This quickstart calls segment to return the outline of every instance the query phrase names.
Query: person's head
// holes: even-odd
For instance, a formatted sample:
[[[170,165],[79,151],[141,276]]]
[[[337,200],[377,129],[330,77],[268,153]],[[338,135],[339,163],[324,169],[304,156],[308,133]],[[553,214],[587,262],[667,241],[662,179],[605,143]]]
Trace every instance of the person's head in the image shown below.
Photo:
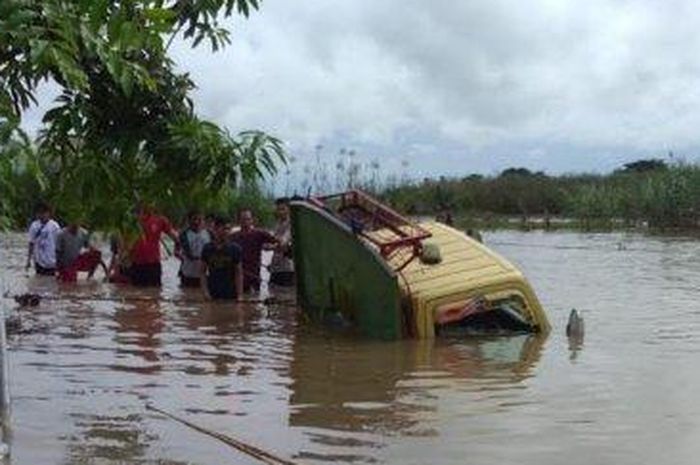
[[[51,217],[51,209],[49,205],[45,203],[42,202],[37,205],[36,212],[37,218],[42,222],[47,222]]]
[[[246,231],[251,230],[254,226],[254,216],[252,210],[248,208],[244,208],[239,211],[238,219],[240,224],[241,230]]]
[[[62,219],[65,224],[67,229],[71,232],[75,234],[85,223],[85,218],[83,213],[74,209],[70,209],[65,211],[62,217]]]
[[[204,224],[207,229],[212,230],[213,230],[214,225],[214,221],[216,217],[217,216],[209,212],[204,218]]]
[[[214,241],[221,243],[221,242],[225,242],[228,236],[229,230],[228,224],[225,218],[218,216],[212,217],[212,229],[211,231],[213,235]]]
[[[191,210],[187,215],[189,227],[194,230],[199,230],[203,227],[204,223],[204,218],[201,212],[197,210]]]
[[[275,201],[276,211],[276,216],[278,220],[282,221],[286,221],[290,218],[290,213],[289,202],[287,198],[279,198]]]
[[[451,212],[448,209],[444,214],[444,221],[446,225],[452,226],[453,224],[453,220]]]
[[[67,224],[67,228],[72,234],[76,234],[78,231],[80,227],[80,222],[74,219],[70,219],[68,223]]]

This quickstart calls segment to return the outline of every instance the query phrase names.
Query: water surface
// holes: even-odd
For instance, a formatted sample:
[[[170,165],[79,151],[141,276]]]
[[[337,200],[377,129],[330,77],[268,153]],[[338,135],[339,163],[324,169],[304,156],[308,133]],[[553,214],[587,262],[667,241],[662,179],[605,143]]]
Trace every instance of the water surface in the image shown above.
[[[26,251],[22,235],[0,236],[1,290],[16,293],[29,291],[58,296],[79,295],[80,299],[46,300],[37,308],[21,311],[22,324],[30,332],[10,338],[13,409],[12,464],[234,464],[261,463],[145,407],[150,403],[207,428],[238,438],[298,463],[509,464],[697,463],[700,427],[700,376],[696,367],[700,354],[700,306],[697,301],[700,272],[700,247],[695,240],[615,234],[533,233],[500,232],[485,235],[486,243],[522,267],[545,306],[554,329],[548,339],[525,337],[471,340],[379,342],[339,336],[304,324],[294,307],[251,305],[244,308],[193,302],[198,293],[185,294],[175,285],[175,261],[167,261],[165,288],[147,293],[94,281],[59,287],[52,279],[27,275],[22,268]],[[573,306],[583,312],[587,332],[583,346],[571,347],[563,334],[566,317]],[[85,300],[90,296],[117,297],[126,295],[157,296],[161,301]]]

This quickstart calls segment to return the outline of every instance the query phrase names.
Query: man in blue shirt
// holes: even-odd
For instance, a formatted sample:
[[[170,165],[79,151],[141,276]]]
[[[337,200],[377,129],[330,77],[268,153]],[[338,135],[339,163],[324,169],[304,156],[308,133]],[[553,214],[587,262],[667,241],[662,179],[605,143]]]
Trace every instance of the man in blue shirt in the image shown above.
[[[200,284],[205,297],[211,299],[240,300],[243,292],[243,273],[241,257],[241,250],[237,244],[228,242],[228,230],[226,222],[223,218],[217,217],[213,223],[213,240],[205,245],[202,251],[201,258]]]

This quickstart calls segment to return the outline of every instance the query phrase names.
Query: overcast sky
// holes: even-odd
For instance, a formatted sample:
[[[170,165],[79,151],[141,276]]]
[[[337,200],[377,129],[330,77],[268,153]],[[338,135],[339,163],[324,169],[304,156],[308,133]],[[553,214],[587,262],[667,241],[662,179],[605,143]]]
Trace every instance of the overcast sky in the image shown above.
[[[204,46],[192,51],[181,43],[173,48],[175,59],[198,83],[196,98],[199,113],[235,131],[258,127],[283,138],[301,166],[309,161],[316,145],[323,144],[322,158],[334,164],[340,148],[355,149],[365,161],[378,160],[385,171],[398,171],[404,159],[414,176],[497,172],[512,165],[555,173],[578,171],[609,171],[625,161],[666,154],[669,150],[694,161],[700,128],[700,9],[691,1],[531,0],[352,0],[265,0],[260,11],[247,19],[231,19],[233,45],[214,55]]]

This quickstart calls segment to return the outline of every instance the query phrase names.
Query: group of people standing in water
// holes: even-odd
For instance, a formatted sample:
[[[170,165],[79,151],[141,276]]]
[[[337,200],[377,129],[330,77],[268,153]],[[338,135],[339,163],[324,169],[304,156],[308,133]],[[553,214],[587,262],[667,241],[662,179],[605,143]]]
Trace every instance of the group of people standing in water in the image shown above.
[[[37,217],[29,226],[29,246],[27,260],[27,269],[33,262],[37,275],[55,275],[61,282],[75,282],[79,272],[86,272],[89,278],[101,266],[108,280],[117,283],[127,283],[137,286],[160,286],[162,282],[161,243],[164,236],[170,237],[175,245],[174,254],[181,262],[178,274],[182,287],[200,287],[206,298],[238,300],[246,293],[258,291],[261,284],[262,252],[269,249],[273,254],[269,269],[271,283],[278,286],[292,286],[294,282],[294,266],[291,256],[291,228],[288,199],[277,199],[276,204],[276,222],[273,232],[256,227],[253,210],[246,208],[239,211],[237,228],[232,226],[225,218],[214,215],[204,216],[200,211],[191,211],[187,217],[187,225],[179,232],[167,218],[146,205],[140,205],[135,213],[139,229],[137,239],[129,242],[117,235],[110,239],[111,258],[109,266],[104,263],[101,252],[90,242],[88,233],[75,222],[62,227],[53,219],[49,205],[39,205]]]

